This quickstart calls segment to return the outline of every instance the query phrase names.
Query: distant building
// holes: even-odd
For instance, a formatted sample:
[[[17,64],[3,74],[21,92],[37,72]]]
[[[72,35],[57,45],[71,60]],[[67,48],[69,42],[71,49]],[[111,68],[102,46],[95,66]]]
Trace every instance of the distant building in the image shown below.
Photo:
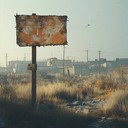
[[[55,58],[51,58],[47,60],[47,66],[54,66],[59,67],[57,68],[63,67],[63,60]],[[70,60],[64,60],[64,66],[67,66],[65,67],[70,66],[72,65],[72,61]]]
[[[6,68],[4,67],[0,67],[0,73],[2,73],[6,71]]]
[[[128,66],[128,58],[116,58],[116,62],[118,66]]]
[[[63,70],[64,72],[64,74],[69,76],[78,75],[85,75],[94,73],[98,73],[99,71],[103,73],[108,71],[109,70],[122,66],[128,66],[128,58],[118,58],[115,60],[109,61],[103,58],[100,59],[100,61],[96,59],[94,61],[82,62],[78,62],[70,60],[64,60],[58,59],[55,57],[53,58],[49,58],[48,60],[42,61],[38,61],[37,64],[37,73],[40,72],[40,73],[49,74],[54,74],[52,75],[59,74],[63,74]],[[27,70],[28,64],[33,63],[30,61],[25,61],[17,60],[15,61],[9,61],[7,67],[7,68],[0,67],[0,72],[4,72],[19,73],[25,73],[29,70]]]
[[[9,61],[8,63],[7,70],[8,72],[17,73],[23,73],[27,71],[27,66],[29,62],[30,64],[30,61],[25,61],[17,60],[15,61]]]

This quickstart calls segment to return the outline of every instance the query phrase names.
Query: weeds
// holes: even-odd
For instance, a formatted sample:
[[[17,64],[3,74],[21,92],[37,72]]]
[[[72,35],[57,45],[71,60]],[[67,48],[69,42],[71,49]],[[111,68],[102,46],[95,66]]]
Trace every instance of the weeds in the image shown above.
[[[103,112],[107,115],[115,115],[121,117],[126,117],[128,114],[128,90],[116,90],[116,91],[112,93],[110,97],[108,99],[103,107]]]

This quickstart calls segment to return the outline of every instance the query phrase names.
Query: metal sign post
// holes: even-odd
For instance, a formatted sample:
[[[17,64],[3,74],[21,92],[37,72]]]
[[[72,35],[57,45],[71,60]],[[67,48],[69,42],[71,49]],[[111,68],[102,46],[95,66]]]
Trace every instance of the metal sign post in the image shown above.
[[[36,59],[36,46],[32,46],[32,105],[34,108],[36,101],[36,72],[37,68]]]

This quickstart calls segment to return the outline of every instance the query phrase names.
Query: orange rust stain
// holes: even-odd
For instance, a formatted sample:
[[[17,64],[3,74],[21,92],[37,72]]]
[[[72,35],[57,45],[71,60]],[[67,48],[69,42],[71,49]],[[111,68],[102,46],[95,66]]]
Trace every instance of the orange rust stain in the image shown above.
[[[33,42],[33,41],[30,37],[23,33],[20,33],[20,39],[25,43],[28,45],[28,44],[32,44]]]
[[[66,40],[65,36],[61,36],[63,35],[59,32],[58,32],[56,33],[52,36],[52,37],[49,42],[55,43],[58,44],[62,44],[66,42]]]
[[[51,42],[58,44],[61,44],[66,43],[66,36],[65,32],[66,34],[65,30],[66,31],[65,27],[62,27],[59,32],[56,33],[52,35],[52,37],[50,41]]]
[[[40,39],[40,43],[42,44],[45,44],[46,43],[46,39],[44,37],[46,36],[45,32],[44,35],[43,33]]]

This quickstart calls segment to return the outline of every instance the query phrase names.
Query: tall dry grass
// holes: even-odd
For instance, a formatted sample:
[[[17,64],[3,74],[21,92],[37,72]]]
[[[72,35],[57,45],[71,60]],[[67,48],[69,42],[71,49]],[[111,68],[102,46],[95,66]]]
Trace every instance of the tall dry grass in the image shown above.
[[[64,103],[68,101],[77,100],[83,100],[89,95],[91,96],[93,93],[93,89],[89,87],[85,86],[75,86],[77,85],[71,86],[66,83],[62,82],[56,82],[50,83],[49,81],[49,83],[42,85],[37,85],[36,91],[37,95],[37,101],[40,101],[38,102],[45,100],[49,101],[53,103]],[[23,84],[3,86],[0,86],[0,97],[6,99],[12,99],[19,102],[25,102],[23,101],[31,102],[31,83],[27,84]]]
[[[105,115],[110,115],[108,116],[112,115],[110,116],[115,115],[120,117],[124,117],[122,116],[127,117],[128,115],[128,90],[115,90],[117,91],[113,92],[107,100],[103,107],[103,113],[104,111]]]
[[[73,127],[74,128],[82,128],[88,124],[88,122],[92,121],[94,119],[80,114],[76,114],[71,111],[68,110],[63,107],[59,107],[54,103],[64,103],[65,101],[79,98],[80,99],[85,97],[84,93],[88,90],[84,90],[81,88],[79,89],[75,87],[73,88],[64,84],[65,83],[47,83],[47,85],[37,85],[37,101],[41,101],[44,100],[55,104],[44,104],[46,105],[46,109],[42,108],[38,110],[33,110],[30,103],[31,101],[31,84],[21,84],[16,85],[0,86],[0,117],[7,119],[12,123],[8,127],[12,128],[16,127],[21,127],[34,128],[38,127],[39,128],[43,127],[46,128],[51,127],[60,128],[65,128],[65,127],[69,128]],[[81,97],[77,95],[81,95],[82,93],[82,97]]]
[[[72,86],[68,86],[64,83],[53,83],[51,86],[51,84],[46,86],[42,86],[42,89],[44,93],[43,93],[42,97],[56,97],[60,99],[67,100],[81,100],[85,98],[88,92],[88,88],[80,87]]]
[[[108,72],[107,77],[112,80],[114,86],[115,85],[116,87],[120,86],[125,83],[128,83],[128,67],[126,66],[122,66],[114,70]]]

